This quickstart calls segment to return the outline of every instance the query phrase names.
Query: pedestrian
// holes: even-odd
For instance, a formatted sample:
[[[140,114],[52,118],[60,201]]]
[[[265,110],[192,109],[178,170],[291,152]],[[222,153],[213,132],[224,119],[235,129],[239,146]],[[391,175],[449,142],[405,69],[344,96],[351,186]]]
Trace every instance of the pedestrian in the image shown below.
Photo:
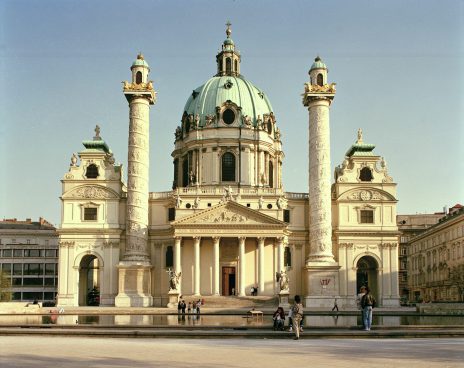
[[[334,303],[334,307],[333,305],[332,311],[335,311],[335,309],[338,313],[339,309],[339,308],[337,304],[337,298],[335,298]]]
[[[364,295],[366,291],[366,287],[365,286],[361,286],[360,290],[356,297],[356,302],[357,308],[361,313],[361,317],[362,329],[364,329],[365,328],[363,314],[361,304],[361,300]]]
[[[182,315],[186,316],[185,315],[186,307],[186,304],[184,300],[181,301],[181,305]]]
[[[182,306],[181,305],[181,300],[179,300],[178,303],[178,307],[177,308],[179,316],[181,313]]]
[[[295,340],[299,340],[300,330],[300,323],[303,317],[304,312],[300,297],[299,295],[295,295],[294,300],[294,304],[292,307],[292,317],[293,329],[295,333],[294,341]]]
[[[366,331],[370,331],[372,323],[372,312],[376,305],[376,301],[374,297],[370,292],[369,286],[368,288],[367,286],[366,291],[361,300],[361,306],[363,310],[363,314],[364,330]]]
[[[273,327],[274,331],[277,330],[284,330],[285,315],[284,311],[282,307],[278,307],[276,311],[274,312],[273,317],[273,322],[274,320]]]
[[[201,300],[199,299],[196,305],[196,312],[198,316],[200,314]]]

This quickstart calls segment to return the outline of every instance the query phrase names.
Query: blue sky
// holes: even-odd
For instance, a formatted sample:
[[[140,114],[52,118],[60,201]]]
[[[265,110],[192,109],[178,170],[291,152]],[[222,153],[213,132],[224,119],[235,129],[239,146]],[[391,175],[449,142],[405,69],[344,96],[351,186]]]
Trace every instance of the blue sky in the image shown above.
[[[71,154],[83,149],[82,140],[92,139],[95,125],[100,124],[102,136],[112,149],[118,162],[127,163],[128,107],[121,90],[121,81],[130,79],[130,65],[140,50],[151,65],[151,77],[158,92],[158,101],[151,111],[150,191],[169,191],[172,181],[173,133],[180,120],[184,105],[192,90],[215,74],[215,55],[225,37],[225,22],[232,21],[232,36],[242,55],[241,70],[245,77],[267,93],[281,129],[285,155],[283,178],[285,191],[308,192],[308,114],[301,102],[302,85],[308,80],[307,72],[316,55],[320,55],[329,67],[329,80],[337,83],[337,94],[331,109],[331,142],[332,168],[342,162],[346,151],[354,141],[359,127],[364,130],[364,141],[375,144],[377,154],[385,157],[392,177],[398,184],[398,214],[438,212],[446,205],[464,202],[463,56],[464,44],[464,2],[459,0],[417,1],[209,1],[14,1],[2,0],[0,6],[0,218],[44,217],[56,225],[60,222],[61,179],[68,169]]]

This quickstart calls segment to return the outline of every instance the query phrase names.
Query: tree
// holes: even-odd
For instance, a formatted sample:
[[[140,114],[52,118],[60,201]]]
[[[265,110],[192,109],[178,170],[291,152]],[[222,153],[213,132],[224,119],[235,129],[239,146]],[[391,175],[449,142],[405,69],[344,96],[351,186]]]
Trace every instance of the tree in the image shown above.
[[[450,276],[450,280],[452,285],[453,285],[457,288],[459,296],[460,301],[464,301],[464,264],[460,264],[462,265],[455,266],[451,269]]]
[[[11,300],[11,278],[4,275],[2,271],[0,271],[0,302],[7,302]]]

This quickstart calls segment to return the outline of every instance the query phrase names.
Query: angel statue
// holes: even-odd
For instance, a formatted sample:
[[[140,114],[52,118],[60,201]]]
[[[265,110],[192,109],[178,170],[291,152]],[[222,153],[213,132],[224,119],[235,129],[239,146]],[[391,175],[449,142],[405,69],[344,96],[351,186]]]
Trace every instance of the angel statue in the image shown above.
[[[178,290],[178,288],[180,281],[181,276],[181,272],[176,273],[175,271],[170,268],[167,271],[167,272],[169,276],[169,281],[170,291],[173,290]]]
[[[289,291],[289,281],[287,273],[285,270],[283,270],[279,272],[276,272],[276,281],[279,283],[280,291]]]

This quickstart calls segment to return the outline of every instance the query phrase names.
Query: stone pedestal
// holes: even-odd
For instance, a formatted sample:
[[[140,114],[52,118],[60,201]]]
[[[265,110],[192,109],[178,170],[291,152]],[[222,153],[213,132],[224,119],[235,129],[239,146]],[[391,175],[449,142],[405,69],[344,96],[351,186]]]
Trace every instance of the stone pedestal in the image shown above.
[[[151,265],[142,263],[136,263],[128,261],[121,261],[118,266],[119,276],[119,292],[115,299],[115,307],[151,307],[153,304],[153,300],[151,294]]]
[[[279,298],[279,307],[286,309],[290,307],[289,300],[289,291],[287,290],[283,290],[278,294]]]
[[[308,263],[305,268],[306,272],[306,295],[304,298],[306,307],[311,308],[321,308],[329,310],[334,306],[334,302],[336,298],[339,299],[339,268],[338,264],[326,264]]]
[[[179,300],[179,291],[177,290],[170,290],[168,293],[169,301],[167,305],[168,308],[177,308]]]

